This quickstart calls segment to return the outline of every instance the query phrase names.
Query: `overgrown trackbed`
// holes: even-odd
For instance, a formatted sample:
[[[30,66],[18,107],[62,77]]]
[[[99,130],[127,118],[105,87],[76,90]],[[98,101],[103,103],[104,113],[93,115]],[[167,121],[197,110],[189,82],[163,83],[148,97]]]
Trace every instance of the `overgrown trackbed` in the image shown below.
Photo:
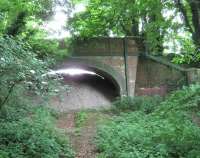
[[[75,112],[71,112],[69,113],[60,115],[60,116],[57,123],[58,128],[59,128],[63,129],[69,138],[73,148],[75,150],[76,154],[75,158],[95,158],[97,154],[97,151],[94,143],[93,143],[95,135],[96,135],[96,128],[99,121],[100,120],[105,118],[106,117],[105,114],[100,113],[96,112],[92,112],[88,113],[88,116],[85,122],[84,123],[83,127],[79,128],[76,128],[75,121]]]

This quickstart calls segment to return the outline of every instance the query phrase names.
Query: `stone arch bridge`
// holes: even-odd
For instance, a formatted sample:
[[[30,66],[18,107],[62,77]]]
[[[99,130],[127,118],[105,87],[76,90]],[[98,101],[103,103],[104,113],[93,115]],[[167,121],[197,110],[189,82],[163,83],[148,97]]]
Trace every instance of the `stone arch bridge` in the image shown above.
[[[94,38],[87,40],[77,40],[72,44],[70,49],[72,56],[63,61],[59,66],[59,68],[66,68],[70,67],[77,68],[83,68],[87,70],[95,72],[100,75],[110,80],[115,85],[119,92],[119,96],[127,95],[134,96],[135,90],[136,75],[138,58],[138,50],[135,42],[133,38]]]
[[[96,38],[92,38],[83,40],[77,39],[71,44],[70,49],[71,56],[60,63],[57,67],[62,69],[71,67],[76,68],[83,68],[87,70],[93,71],[102,76],[107,78],[115,85],[118,90],[120,96],[151,95],[159,94],[164,95],[169,91],[188,83],[187,82],[187,70],[184,69],[178,66],[174,65],[159,58],[153,57],[149,55],[143,57],[139,52],[138,45],[133,37],[119,38],[111,38],[100,37]],[[67,46],[65,46],[62,41],[60,44],[62,48]]]

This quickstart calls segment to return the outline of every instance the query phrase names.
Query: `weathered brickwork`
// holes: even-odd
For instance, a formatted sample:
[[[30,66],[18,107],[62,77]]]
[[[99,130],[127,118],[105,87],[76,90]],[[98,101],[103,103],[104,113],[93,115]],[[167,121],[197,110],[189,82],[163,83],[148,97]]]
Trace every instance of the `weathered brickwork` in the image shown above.
[[[74,41],[71,47],[71,49],[70,51],[72,52],[73,56],[124,56],[124,45],[125,39],[123,38],[113,38],[102,37],[98,38],[93,38],[85,40],[78,40],[78,39]],[[126,38],[127,51],[129,54],[130,55],[137,55],[137,47],[136,43],[133,38],[129,37],[131,38]]]

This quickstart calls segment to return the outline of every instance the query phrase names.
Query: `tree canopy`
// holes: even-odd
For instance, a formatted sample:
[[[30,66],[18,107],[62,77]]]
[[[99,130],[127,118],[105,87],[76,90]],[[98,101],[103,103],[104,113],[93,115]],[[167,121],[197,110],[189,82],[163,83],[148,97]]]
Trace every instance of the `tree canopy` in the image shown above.
[[[84,37],[101,36],[108,36],[112,35],[119,36],[136,36],[142,39],[149,39],[148,41],[152,44],[157,43],[158,49],[162,49],[161,45],[163,38],[163,36],[168,26],[169,20],[164,19],[163,15],[161,13],[163,9],[171,7],[169,2],[164,4],[159,0],[153,0],[147,1],[143,0],[137,1],[124,0],[126,1],[102,0],[90,0],[86,10],[87,11],[76,14],[74,18],[71,19],[70,24],[71,32],[75,35],[79,35]],[[152,38],[152,31],[153,33],[154,38]]]
[[[181,44],[185,45],[186,50],[185,51],[182,55],[183,55],[182,58],[179,58],[181,62],[182,61],[189,63],[191,62],[198,63],[200,59],[200,2],[197,0],[174,0],[175,6],[180,13],[181,13],[182,19],[184,23],[184,28],[190,33],[191,39],[193,41],[184,40]]]
[[[45,18],[51,13],[52,9],[53,1],[51,0],[30,0],[26,1],[20,0],[1,0],[0,3],[0,34],[6,34],[14,36],[17,35],[26,29],[29,22],[37,21],[38,23],[39,19]]]
[[[142,41],[143,45],[148,45],[149,52],[153,54],[162,54],[165,47],[165,43],[168,42],[170,43],[172,40],[176,40],[178,46],[174,46],[172,54],[177,52],[177,48],[181,47],[179,51],[183,54],[176,59],[177,62],[194,62],[197,58],[196,54],[199,54],[198,49],[199,46],[198,37],[200,33],[198,32],[200,27],[199,22],[199,14],[200,16],[199,7],[199,2],[192,0],[169,0],[165,1],[161,0],[130,0],[122,0],[124,1],[116,0],[102,0],[76,1],[71,0],[74,3],[86,3],[86,10],[82,12],[75,14],[75,16],[71,18],[68,26],[74,36],[88,37],[103,36],[134,36],[141,39],[137,41]],[[181,33],[184,33],[185,36],[182,36]],[[188,35],[186,38],[186,33]]]

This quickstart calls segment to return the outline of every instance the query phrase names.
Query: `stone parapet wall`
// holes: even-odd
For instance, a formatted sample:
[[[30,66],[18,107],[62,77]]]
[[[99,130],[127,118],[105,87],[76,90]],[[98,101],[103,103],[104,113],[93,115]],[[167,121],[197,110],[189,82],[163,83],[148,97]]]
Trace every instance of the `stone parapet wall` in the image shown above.
[[[97,37],[99,38],[82,39],[78,39],[73,42],[71,46],[71,51],[73,56],[124,56],[124,46],[125,38],[117,38],[101,37]],[[138,51],[136,42],[135,42],[134,38],[130,37],[127,37],[126,40],[127,47],[127,51],[129,54],[130,55],[137,55]]]

